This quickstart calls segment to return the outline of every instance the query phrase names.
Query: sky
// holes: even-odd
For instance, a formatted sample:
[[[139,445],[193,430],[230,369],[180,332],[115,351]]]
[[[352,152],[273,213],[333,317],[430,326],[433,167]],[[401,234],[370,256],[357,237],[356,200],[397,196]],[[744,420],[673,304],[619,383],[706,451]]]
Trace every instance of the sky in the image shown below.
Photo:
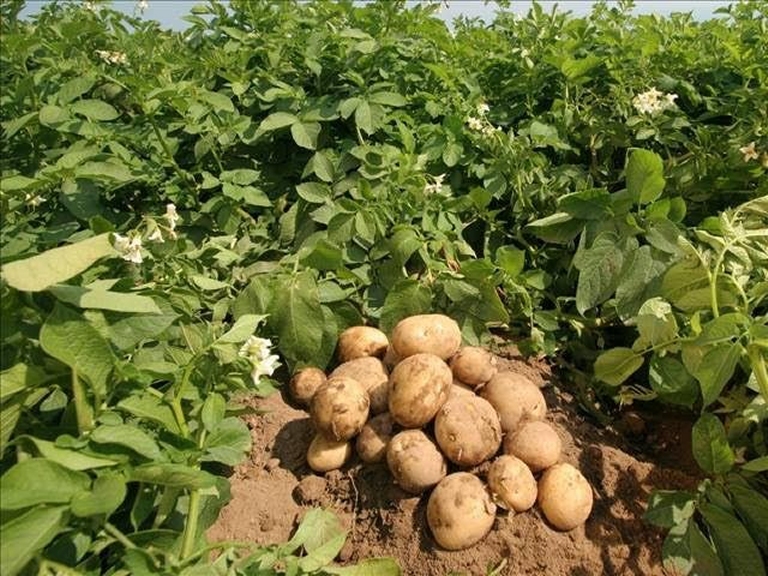
[[[726,6],[729,2],[720,0],[636,0],[635,13],[656,13],[663,15],[673,12],[691,12],[694,18],[701,20],[713,17],[715,8]],[[143,14],[145,18],[159,21],[165,27],[180,30],[187,25],[182,19],[195,4],[204,3],[200,0],[148,0],[148,7]],[[481,0],[448,0],[448,6],[442,8],[439,16],[450,24],[456,16],[478,17],[490,23],[498,6],[493,2],[487,3]],[[540,2],[545,11],[549,11],[556,3],[562,11],[569,11],[578,16],[589,14],[593,2],[590,0],[562,0],[558,2],[546,1]],[[129,13],[134,13],[137,5],[136,0],[112,0],[111,6]],[[21,15],[35,14],[48,0],[27,0],[27,6]],[[512,0],[511,11],[523,14],[530,8],[531,2],[526,0]]]

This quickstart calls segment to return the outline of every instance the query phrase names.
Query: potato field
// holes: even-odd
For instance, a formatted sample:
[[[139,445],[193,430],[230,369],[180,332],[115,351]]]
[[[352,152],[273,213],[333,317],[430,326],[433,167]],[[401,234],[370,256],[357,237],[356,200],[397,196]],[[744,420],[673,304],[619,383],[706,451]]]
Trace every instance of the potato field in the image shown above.
[[[631,1],[596,2],[588,18],[534,4],[523,17],[502,0],[492,23],[462,17],[449,26],[438,17],[440,1],[209,0],[194,7],[178,33],[142,17],[140,1],[131,15],[100,1],[52,1],[23,19],[24,0],[0,0],[0,570],[2,576],[298,575],[389,576],[648,575],[765,576],[768,553],[768,2],[741,0],[702,22],[688,14],[636,15]]]

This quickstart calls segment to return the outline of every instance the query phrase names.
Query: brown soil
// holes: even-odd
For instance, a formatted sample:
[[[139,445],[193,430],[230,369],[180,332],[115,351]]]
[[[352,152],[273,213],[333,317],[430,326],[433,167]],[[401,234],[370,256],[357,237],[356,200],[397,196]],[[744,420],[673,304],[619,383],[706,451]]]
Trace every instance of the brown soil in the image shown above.
[[[254,445],[250,459],[236,469],[231,478],[233,498],[207,536],[213,541],[236,540],[265,544],[287,541],[306,510],[320,505],[336,512],[350,533],[338,561],[351,563],[371,556],[390,556],[396,558],[406,576],[484,575],[496,566],[500,575],[544,574],[554,576],[667,575],[661,564],[660,553],[664,533],[644,523],[642,517],[649,494],[654,489],[690,488],[697,482],[695,464],[690,455],[690,422],[683,418],[630,413],[615,427],[598,427],[584,418],[572,396],[552,384],[543,389],[549,406],[547,420],[555,426],[563,440],[562,460],[578,466],[594,488],[595,506],[586,524],[569,532],[558,532],[549,526],[537,507],[514,516],[500,511],[490,535],[472,548],[454,553],[442,550],[433,542],[424,516],[428,494],[416,498],[395,486],[385,465],[363,465],[355,459],[343,469],[316,476],[305,463],[305,453],[313,434],[306,412],[288,404],[280,394],[252,401],[263,414],[248,417]],[[506,366],[526,374],[542,386],[552,379],[546,364],[514,359],[501,360]],[[476,471],[483,477],[483,466]]]

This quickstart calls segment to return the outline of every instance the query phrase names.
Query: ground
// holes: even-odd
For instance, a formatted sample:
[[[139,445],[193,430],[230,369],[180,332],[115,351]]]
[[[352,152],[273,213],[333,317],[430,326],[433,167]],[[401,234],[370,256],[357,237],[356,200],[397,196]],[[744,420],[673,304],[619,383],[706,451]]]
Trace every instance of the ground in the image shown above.
[[[425,516],[428,493],[416,498],[395,486],[385,465],[363,465],[355,459],[342,469],[322,475],[314,474],[305,463],[305,453],[313,434],[307,413],[290,403],[286,395],[276,394],[268,398],[251,400],[262,414],[246,417],[254,439],[250,459],[236,469],[231,477],[233,497],[208,535],[211,540],[239,540],[265,544],[287,541],[302,515],[312,507],[321,506],[335,511],[349,531],[348,540],[338,559],[343,564],[374,556],[396,557],[405,576],[484,575],[496,567],[499,575],[543,574],[557,576],[667,575],[660,562],[664,533],[641,520],[650,492],[655,489],[692,488],[698,480],[690,452],[690,421],[683,416],[639,411],[626,414],[616,426],[601,427],[584,417],[572,396],[560,389],[545,363],[516,357],[500,359],[504,367],[522,372],[542,386],[549,408],[547,420],[556,427],[563,440],[562,460],[578,467],[594,488],[594,508],[586,524],[566,533],[551,529],[537,507],[516,516],[500,511],[489,535],[467,551],[450,552],[439,549],[431,538]],[[476,470],[483,477],[483,465]]]

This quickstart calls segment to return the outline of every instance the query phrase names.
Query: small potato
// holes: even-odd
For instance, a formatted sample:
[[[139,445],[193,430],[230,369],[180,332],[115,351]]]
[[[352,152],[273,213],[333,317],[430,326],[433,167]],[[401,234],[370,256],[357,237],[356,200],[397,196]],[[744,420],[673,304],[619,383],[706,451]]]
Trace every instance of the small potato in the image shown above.
[[[352,454],[352,447],[350,442],[346,441],[335,441],[327,438],[321,434],[317,434],[312,441],[308,449],[307,456],[307,462],[312,469],[317,472],[326,472],[340,468],[343,466]]]
[[[411,316],[400,321],[394,328],[391,339],[395,352],[402,358],[421,353],[430,353],[446,360],[455,354],[461,344],[461,332],[457,323],[447,316],[439,314],[427,314]]]
[[[348,440],[358,434],[366,422],[369,414],[369,407],[370,403],[368,394],[360,383],[353,379],[344,377],[329,378],[316,392],[312,399],[310,406],[310,416],[318,432],[331,439],[338,441]]]
[[[383,363],[379,358],[371,357],[360,357],[343,363],[329,374],[329,378],[340,376],[351,378],[358,381],[366,390],[369,396],[371,413],[378,414],[386,411],[388,407],[388,384],[389,374]]]
[[[488,382],[496,373],[496,357],[484,348],[478,347],[466,346],[461,348],[451,359],[449,363],[455,378],[474,388],[476,388]]]
[[[368,463],[375,463],[383,461],[386,457],[387,447],[393,435],[394,422],[390,414],[386,412],[373,417],[369,420],[362,429],[356,440],[356,449],[359,456],[362,461]]]
[[[589,483],[579,470],[567,463],[559,463],[546,470],[539,481],[538,488],[538,502],[546,518],[555,528],[565,531],[570,530],[584,523],[591,512],[593,501],[592,489]]]
[[[380,330],[374,327],[368,326],[355,326],[346,329],[340,334],[337,345],[337,354],[339,361],[343,363],[358,358],[371,356],[382,357],[385,353],[389,345],[388,337]]]
[[[447,474],[447,465],[445,459],[432,440],[422,430],[405,430],[395,435],[389,443],[386,456],[388,467],[396,482],[405,490],[414,494],[418,494],[438,483]]]
[[[449,460],[462,467],[470,467],[480,464],[495,454],[501,445],[501,427],[498,415],[491,404],[479,396],[469,395],[448,400],[439,410],[435,419],[435,436],[442,451]]]
[[[496,507],[482,481],[471,473],[459,472],[447,476],[436,486],[429,498],[427,506],[427,521],[434,538],[439,545],[448,550],[459,550],[467,548],[478,542],[491,530],[495,517]]]
[[[513,433],[504,438],[504,452],[519,458],[535,473],[545,469],[557,463],[560,457],[562,443],[560,437],[552,426],[542,421],[526,421]]]
[[[511,372],[498,372],[480,391],[480,395],[492,404],[500,416],[502,429],[505,434],[514,431],[523,420],[540,420],[545,417],[547,408],[545,399],[539,388],[523,375]]]
[[[389,395],[388,399],[389,411],[396,422],[406,428],[419,428],[431,421],[449,396],[452,383],[452,372],[445,362],[433,354],[420,353],[405,358],[391,372],[389,380]]]
[[[469,386],[462,382],[458,380],[454,377],[449,396],[449,399],[458,396],[475,396],[474,390]]]
[[[306,367],[296,372],[293,376],[289,383],[289,388],[292,396],[296,402],[302,405],[308,405],[318,388],[327,381],[325,373],[321,369],[314,367]]]
[[[487,481],[495,502],[501,507],[516,512],[522,512],[532,507],[536,501],[537,495],[537,483],[531,471],[523,461],[511,455],[502,455],[495,459],[488,472]]]

